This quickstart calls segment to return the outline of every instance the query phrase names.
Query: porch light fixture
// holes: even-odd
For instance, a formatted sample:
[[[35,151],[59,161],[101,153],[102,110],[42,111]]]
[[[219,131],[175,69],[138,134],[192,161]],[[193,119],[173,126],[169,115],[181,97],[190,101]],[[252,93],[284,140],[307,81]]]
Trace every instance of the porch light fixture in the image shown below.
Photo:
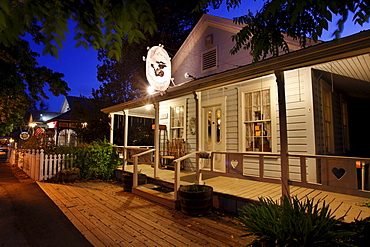
[[[147,91],[149,95],[153,95],[155,92],[155,91],[154,87],[150,86],[147,88]]]
[[[195,79],[197,79],[195,77],[187,72],[184,74],[185,79],[186,78],[190,78],[188,77]]]
[[[145,105],[145,109],[148,110],[150,110],[152,107],[152,105],[148,104],[149,105]]]
[[[83,122],[85,123],[81,123],[82,127],[82,128],[86,128],[88,124],[87,122]]]

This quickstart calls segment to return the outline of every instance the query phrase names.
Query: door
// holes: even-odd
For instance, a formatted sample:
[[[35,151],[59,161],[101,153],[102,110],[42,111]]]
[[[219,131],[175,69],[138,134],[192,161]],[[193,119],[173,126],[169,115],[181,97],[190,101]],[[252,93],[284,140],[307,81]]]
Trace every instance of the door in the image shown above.
[[[220,105],[216,105],[204,107],[203,110],[203,147],[205,151],[225,151],[225,131],[224,114],[221,103]],[[212,158],[213,158],[214,169],[218,171],[225,171],[225,154],[214,154]]]

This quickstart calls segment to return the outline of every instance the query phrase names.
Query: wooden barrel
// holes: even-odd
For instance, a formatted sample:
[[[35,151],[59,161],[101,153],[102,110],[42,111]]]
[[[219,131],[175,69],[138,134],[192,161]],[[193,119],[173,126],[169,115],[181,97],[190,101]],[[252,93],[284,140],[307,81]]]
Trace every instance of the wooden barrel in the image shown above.
[[[213,200],[212,195],[213,197],[213,189],[211,186],[201,185],[187,185],[185,186],[181,186],[179,190],[179,194],[181,209],[184,214],[194,216],[202,216],[208,214],[212,205]]]
[[[132,191],[133,181],[133,174],[131,173],[123,173],[122,176],[123,187],[125,192],[130,192]],[[138,177],[138,185],[145,184],[146,182],[146,175],[142,174],[139,174]]]

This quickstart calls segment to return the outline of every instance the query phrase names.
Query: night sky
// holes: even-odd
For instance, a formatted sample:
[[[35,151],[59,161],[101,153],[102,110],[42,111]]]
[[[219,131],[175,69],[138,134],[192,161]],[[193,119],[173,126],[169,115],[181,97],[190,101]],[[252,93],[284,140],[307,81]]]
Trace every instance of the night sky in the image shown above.
[[[76,41],[73,38],[73,34],[67,35],[67,39],[63,46],[62,50],[59,50],[59,57],[57,59],[49,55],[42,56],[42,47],[31,43],[31,49],[41,55],[37,60],[39,64],[48,67],[54,71],[62,73],[65,75],[64,79],[68,84],[71,89],[69,95],[74,96],[78,96],[82,95],[87,97],[91,96],[92,88],[97,89],[101,84],[97,79],[97,66],[99,62],[97,59],[97,52],[90,48],[87,51],[84,47],[75,48]],[[252,2],[252,5],[228,12],[223,6],[218,10],[211,10],[208,14],[230,19],[234,17],[242,15],[245,8],[253,9],[262,7],[260,2]],[[342,37],[357,33],[362,30],[370,29],[370,25],[368,22],[362,27],[358,25],[357,26],[347,22]],[[45,101],[49,106],[49,111],[59,111],[65,96],[59,97],[53,97],[49,92],[50,100]],[[327,41],[332,39],[332,34],[335,29],[333,28],[324,33],[320,40]],[[73,32],[73,26],[69,31]],[[144,57],[147,54],[143,54]]]

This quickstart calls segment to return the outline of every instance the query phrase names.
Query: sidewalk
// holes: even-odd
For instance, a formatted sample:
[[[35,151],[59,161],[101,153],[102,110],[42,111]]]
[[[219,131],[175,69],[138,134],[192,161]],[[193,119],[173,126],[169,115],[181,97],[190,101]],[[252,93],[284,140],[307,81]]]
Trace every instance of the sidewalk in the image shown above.
[[[36,182],[30,179],[17,167],[13,167],[8,163],[0,163],[0,246],[5,247],[24,246],[47,247],[51,246],[70,247],[77,247],[92,246],[59,209],[54,203],[39,187]]]

